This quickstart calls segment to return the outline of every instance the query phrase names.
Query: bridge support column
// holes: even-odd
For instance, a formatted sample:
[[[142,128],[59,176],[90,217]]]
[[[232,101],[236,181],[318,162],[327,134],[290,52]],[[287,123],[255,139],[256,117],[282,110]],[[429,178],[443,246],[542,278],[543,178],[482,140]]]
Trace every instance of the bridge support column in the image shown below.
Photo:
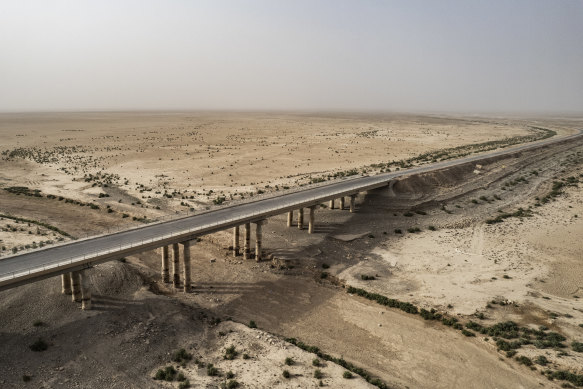
[[[345,206],[345,198],[343,195],[340,199],[340,210],[344,210]]]
[[[79,275],[81,287],[81,300],[82,306],[81,306],[83,310],[90,310],[92,305],[91,296],[91,291],[89,285],[89,276],[88,271],[85,270],[81,272],[80,271]]]
[[[190,245],[190,241],[182,242],[183,248],[183,291],[186,293],[190,292],[191,288],[191,266]]]
[[[256,241],[255,258],[258,263],[262,258],[262,227],[265,221],[266,220],[261,220],[256,222]]]
[[[162,282],[167,283],[169,282],[169,246],[163,246],[162,249],[161,268],[161,272]]]
[[[62,294],[70,295],[72,294],[71,287],[71,277],[69,273],[67,273],[61,275],[62,285]]]
[[[288,212],[287,219],[287,227],[291,227],[293,223],[293,210],[292,210]]]
[[[350,198],[350,213],[354,213],[355,207],[355,201],[356,195],[351,195]]]
[[[298,211],[298,223],[297,225],[299,230],[303,229],[303,208],[300,208]]]
[[[173,274],[172,279],[173,287],[178,289],[180,281],[179,272],[179,260],[180,256],[179,245],[178,243],[174,243],[172,246],[173,250],[172,272]]]
[[[311,206],[309,209],[309,225],[308,230],[309,234],[312,234],[314,231],[315,216],[315,212],[316,206]]]
[[[80,284],[80,275],[78,271],[75,271],[71,273],[70,272],[72,291],[72,301],[75,302],[81,302],[82,300]]]
[[[336,208],[335,207],[335,203],[334,205],[335,200],[333,199],[331,199],[330,202],[329,208],[332,209]]]
[[[233,227],[233,256],[238,256],[239,254],[240,247],[239,240],[240,231],[239,226],[235,226],[237,227]]]
[[[244,254],[244,259],[249,259],[250,253],[250,236],[251,228],[250,223],[246,223],[245,226],[244,232],[245,232],[244,249],[243,256]]]

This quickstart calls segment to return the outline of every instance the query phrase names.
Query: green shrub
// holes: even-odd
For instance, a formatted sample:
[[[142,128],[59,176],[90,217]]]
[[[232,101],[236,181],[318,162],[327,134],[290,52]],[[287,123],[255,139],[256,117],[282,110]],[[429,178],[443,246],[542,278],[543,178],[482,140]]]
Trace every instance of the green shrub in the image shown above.
[[[287,370],[283,370],[282,375],[284,378],[289,379],[291,376],[290,372]]]
[[[328,273],[326,272],[321,272],[320,277],[320,279],[326,279],[328,277]]]
[[[411,227],[406,230],[410,233],[414,233],[419,232],[422,230],[418,227]]]
[[[314,378],[319,379],[323,378],[323,374],[321,370],[317,369],[314,372]]]
[[[250,356],[246,353],[245,352],[242,356],[243,359],[246,360],[250,359]]]
[[[29,346],[30,350],[37,352],[41,352],[46,350],[48,349],[48,345],[42,338],[38,338],[33,344]]]
[[[22,378],[23,382],[27,382],[31,381],[32,377],[28,375],[23,375]]]
[[[238,353],[233,345],[232,345],[226,349],[225,352],[224,359],[228,360],[232,360],[235,359],[238,354]]]
[[[461,331],[464,336],[469,337],[474,337],[475,335],[475,333],[471,331],[465,330],[467,329],[462,329]]]
[[[189,380],[184,380],[186,381],[181,382],[178,387],[178,389],[186,389],[191,387]]]
[[[46,324],[42,321],[40,320],[36,320],[33,322],[33,326],[38,327],[43,326]]]
[[[176,376],[177,372],[174,368],[173,366],[168,366],[163,369],[159,369],[156,373],[154,377],[154,379],[159,380],[169,381],[173,381]]]
[[[395,228],[394,233],[398,234],[402,234],[402,230],[400,229],[396,229]]]
[[[318,358],[314,358],[312,361],[312,365],[317,367],[321,366],[321,362]]]
[[[186,378],[182,372],[178,373],[178,374],[176,378],[177,381],[182,382],[186,381]]]
[[[529,358],[525,356],[519,356],[515,358],[517,359],[515,360],[519,361],[517,362],[526,366],[532,366],[533,364],[532,360]]]
[[[375,276],[372,276],[361,274],[361,280],[366,280],[364,281],[370,280],[374,280],[376,279]]]
[[[173,353],[172,356],[171,360],[174,362],[180,363],[184,362],[189,361],[192,359],[192,354],[190,354],[183,348],[181,348]]]
[[[294,361],[291,357],[286,357],[284,363],[289,366],[294,365],[295,362]]]
[[[230,380],[227,382],[222,384],[221,387],[221,388],[228,389],[233,389],[238,388],[240,384],[235,380]]]
[[[549,362],[549,361],[545,356],[541,355],[536,358],[535,358],[534,362],[542,366],[546,366]]]
[[[583,352],[583,343],[581,342],[573,341],[571,344],[572,350],[578,352]]]
[[[349,379],[353,378],[353,374],[349,371],[344,371],[343,374],[343,378],[348,379]]]
[[[213,364],[209,363],[207,366],[207,375],[210,376],[217,376],[219,375],[219,371],[218,370]]]
[[[232,371],[228,371],[225,376],[226,376],[227,379],[231,379],[234,378],[235,375],[234,374]]]
[[[257,326],[255,322],[256,321],[250,320],[249,324],[249,328],[257,328]]]
[[[431,231],[436,231],[436,227],[432,225],[431,225],[427,227],[429,228],[428,229]]]

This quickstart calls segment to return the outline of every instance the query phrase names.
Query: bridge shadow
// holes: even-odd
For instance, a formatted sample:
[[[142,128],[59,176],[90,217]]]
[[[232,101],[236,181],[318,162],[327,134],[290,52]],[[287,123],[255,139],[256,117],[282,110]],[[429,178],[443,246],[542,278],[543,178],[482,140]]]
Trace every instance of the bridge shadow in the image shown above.
[[[242,283],[220,282],[198,282],[190,286],[193,293],[204,294],[245,294],[254,292],[263,288],[256,283]]]
[[[127,299],[108,296],[102,295],[98,295],[92,294],[92,310],[99,311],[107,311],[124,310],[130,307],[140,307],[144,304],[139,301]]]

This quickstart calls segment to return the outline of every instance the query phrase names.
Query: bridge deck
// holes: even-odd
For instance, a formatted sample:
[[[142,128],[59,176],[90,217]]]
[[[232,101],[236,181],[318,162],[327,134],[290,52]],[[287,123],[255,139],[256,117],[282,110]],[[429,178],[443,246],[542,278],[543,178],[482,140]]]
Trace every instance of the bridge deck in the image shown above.
[[[146,225],[139,228],[91,238],[69,242],[64,244],[4,258],[0,262],[0,290],[6,289],[26,283],[80,269],[100,263],[194,238],[297,209],[314,205],[343,196],[355,194],[387,185],[391,180],[408,175],[437,170],[471,162],[476,162],[493,157],[545,146],[560,142],[567,142],[583,136],[582,130],[578,134],[515,147],[487,154],[479,155],[393,172],[336,181],[326,185],[273,197],[221,208],[216,210],[168,221]]]

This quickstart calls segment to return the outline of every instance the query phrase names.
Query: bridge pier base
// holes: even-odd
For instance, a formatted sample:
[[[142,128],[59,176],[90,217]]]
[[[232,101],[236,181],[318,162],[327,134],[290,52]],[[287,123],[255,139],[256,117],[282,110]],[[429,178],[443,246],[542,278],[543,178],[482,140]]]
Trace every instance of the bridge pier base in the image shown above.
[[[311,206],[309,209],[309,220],[308,233],[311,234],[314,232],[315,214],[315,212],[316,206]]]
[[[169,246],[163,246],[162,249],[161,268],[161,272],[162,282],[167,283],[169,282]]]
[[[80,271],[79,275],[81,287],[81,300],[82,306],[80,307],[84,310],[90,310],[92,306],[91,295],[91,291],[89,285],[89,273],[85,270],[81,272]]]
[[[186,293],[190,292],[191,288],[191,266],[190,245],[190,241],[182,242],[183,248],[183,291]]]
[[[333,199],[331,199],[329,204],[329,208],[332,209],[336,208],[335,207],[335,200]]]
[[[239,226],[235,226],[237,227],[233,227],[233,256],[235,256],[235,257],[239,255],[240,246],[239,243],[239,237],[240,233]]]
[[[62,294],[70,295],[72,294],[71,287],[71,277],[69,273],[65,274],[63,274],[61,275],[62,285]]]
[[[72,301],[75,302],[81,302],[82,300],[80,284],[80,273],[77,271],[75,271],[70,273],[71,280],[72,294]]]
[[[255,223],[256,225],[256,239],[255,258],[258,263],[262,258],[262,226],[264,221],[260,220]]]
[[[249,259],[250,253],[250,236],[251,228],[250,223],[246,223],[245,226],[244,230],[245,234],[244,245],[244,249],[243,256],[245,260]]]
[[[291,227],[293,223],[293,210],[291,211],[289,211],[287,217],[287,227]]]
[[[172,246],[173,250],[172,272],[173,274],[172,279],[173,287],[178,289],[180,281],[179,272],[179,260],[180,256],[179,245],[178,243],[174,243]]]
[[[340,199],[340,210],[344,210],[345,206],[345,199],[343,195]]]
[[[356,195],[351,195],[350,198],[350,213],[354,213],[355,209],[355,201]]]
[[[303,208],[300,208],[298,211],[298,223],[297,225],[299,230],[303,229]]]

